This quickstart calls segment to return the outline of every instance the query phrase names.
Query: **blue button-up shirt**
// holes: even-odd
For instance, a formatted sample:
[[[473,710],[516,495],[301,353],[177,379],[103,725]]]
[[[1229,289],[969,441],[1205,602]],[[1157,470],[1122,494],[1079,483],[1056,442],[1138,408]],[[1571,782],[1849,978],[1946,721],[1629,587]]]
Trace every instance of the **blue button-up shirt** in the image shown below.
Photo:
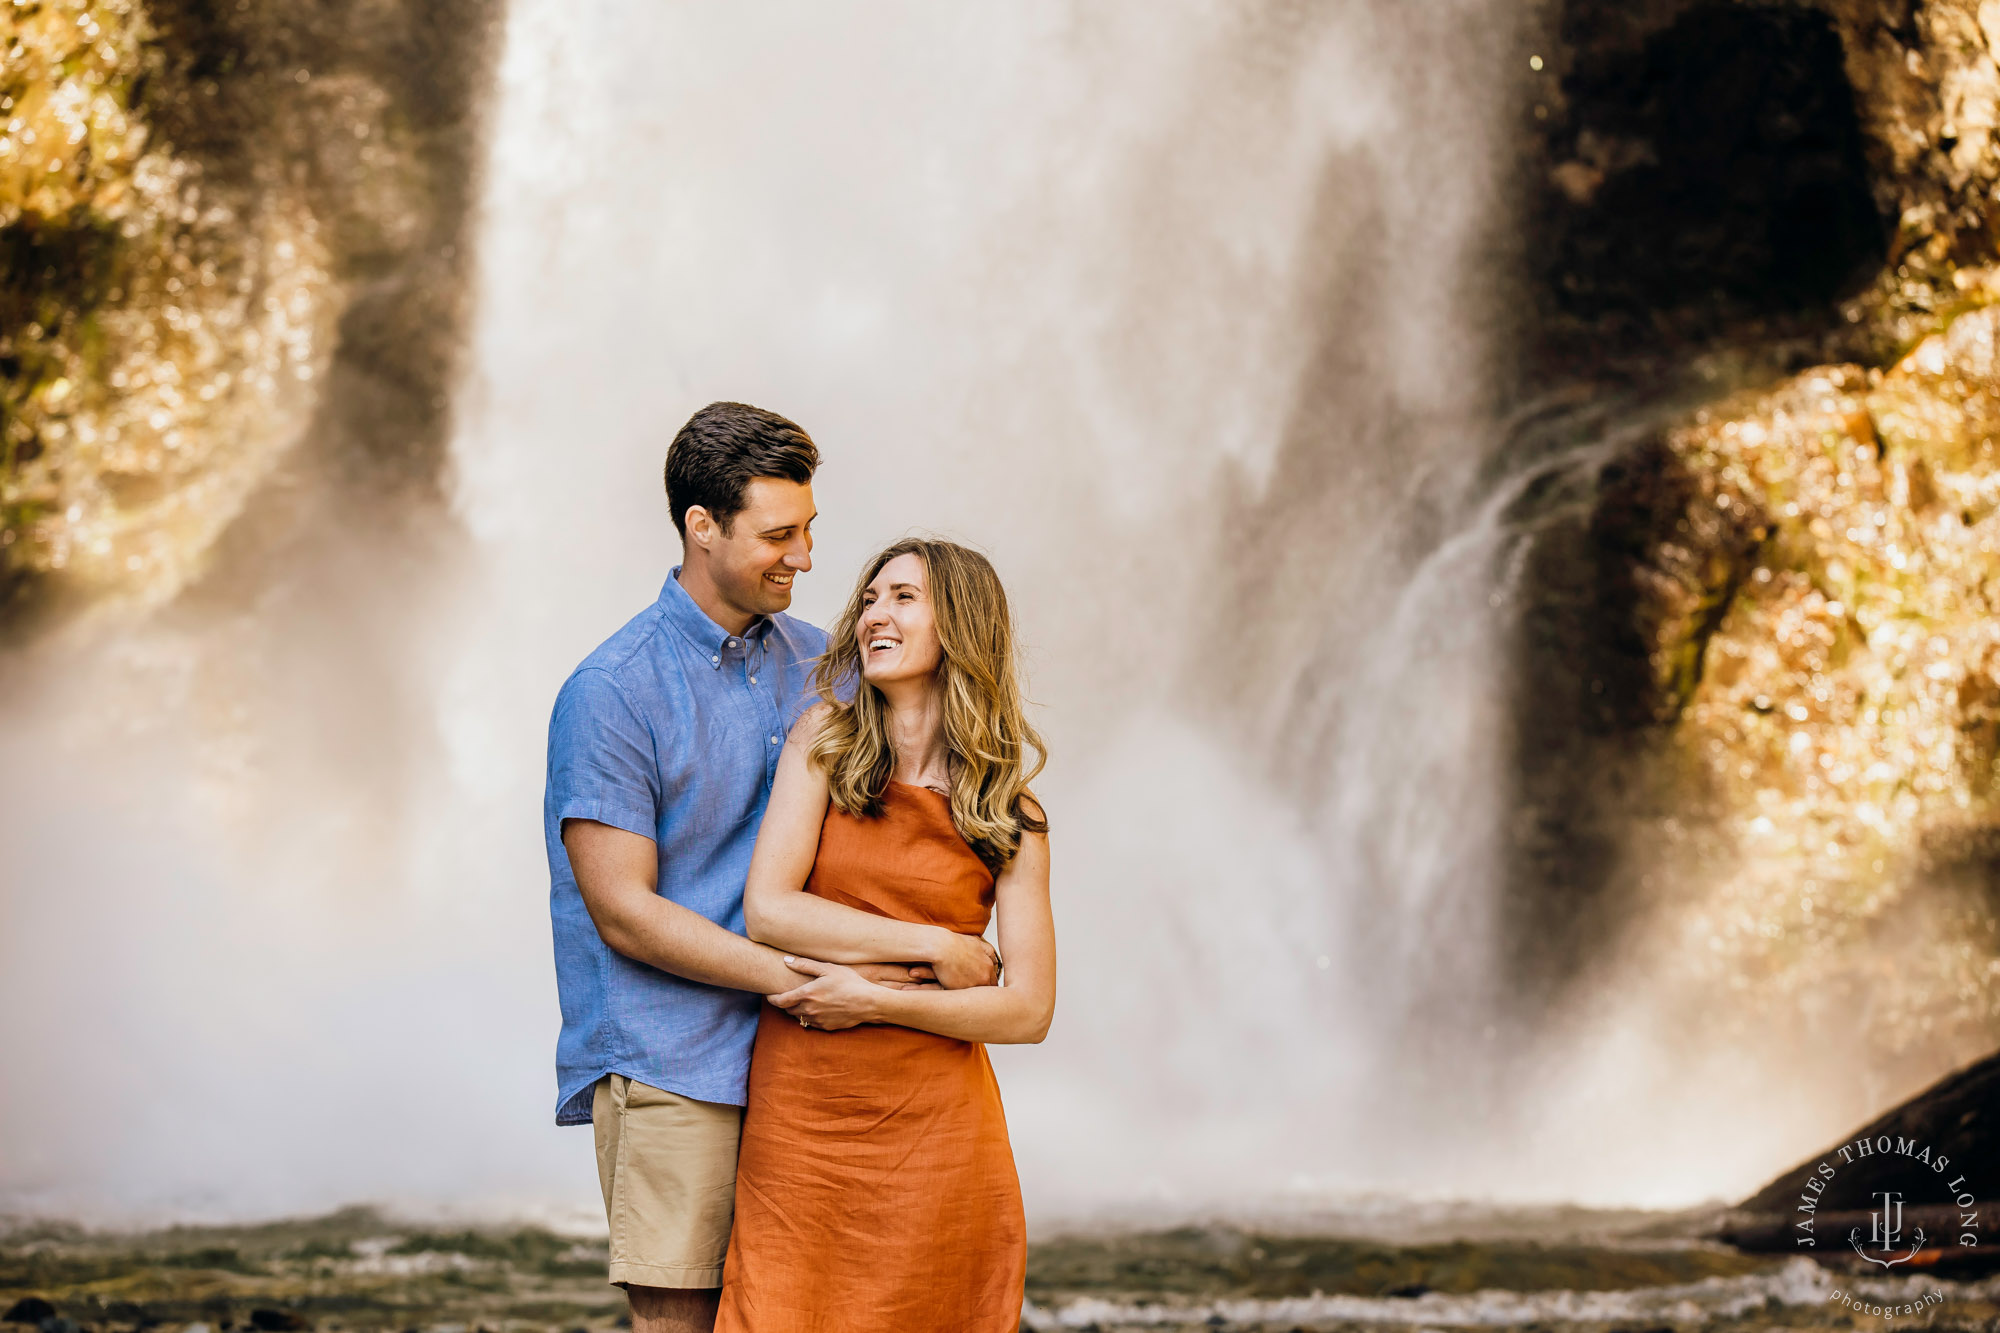
[[[551,721],[544,817],[562,1030],[557,1044],[558,1124],[589,1123],[594,1084],[609,1072],[699,1100],[742,1105],[760,996],[686,980],[621,955],[603,942],[585,908],[560,836],[564,819],[591,819],[653,839],[658,849],[657,892],[732,931],[744,933],[743,887],[787,728],[807,704],[812,660],[825,651],[824,633],[784,614],[759,620],[736,636],[714,623],[680,586],[676,567],[657,600],[586,658],[560,690]]]

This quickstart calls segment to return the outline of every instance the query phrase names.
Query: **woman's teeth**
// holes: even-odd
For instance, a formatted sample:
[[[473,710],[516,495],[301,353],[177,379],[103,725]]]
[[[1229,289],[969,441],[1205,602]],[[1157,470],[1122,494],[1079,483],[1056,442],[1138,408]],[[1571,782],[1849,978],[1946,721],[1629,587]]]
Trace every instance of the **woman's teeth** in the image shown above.
[[[871,652],[880,649],[894,648],[897,644],[896,641],[884,639],[876,639],[870,641],[868,646]]]

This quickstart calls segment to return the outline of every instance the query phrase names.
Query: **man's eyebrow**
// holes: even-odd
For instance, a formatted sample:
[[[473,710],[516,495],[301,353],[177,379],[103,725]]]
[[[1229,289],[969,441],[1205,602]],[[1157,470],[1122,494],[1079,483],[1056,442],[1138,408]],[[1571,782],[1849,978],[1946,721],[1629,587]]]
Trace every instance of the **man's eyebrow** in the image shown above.
[[[767,535],[778,532],[786,531],[802,525],[795,523],[787,523],[759,530],[759,535]],[[803,526],[809,527],[817,518],[817,513],[808,518]]]

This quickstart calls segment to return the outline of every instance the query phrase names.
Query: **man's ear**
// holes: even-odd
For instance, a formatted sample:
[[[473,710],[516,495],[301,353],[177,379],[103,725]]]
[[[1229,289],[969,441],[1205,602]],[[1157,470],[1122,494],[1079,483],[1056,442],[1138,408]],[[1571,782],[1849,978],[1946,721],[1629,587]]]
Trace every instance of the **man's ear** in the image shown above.
[[[711,514],[704,506],[692,505],[685,511],[683,516],[688,544],[701,547],[706,553],[719,535],[719,529]]]

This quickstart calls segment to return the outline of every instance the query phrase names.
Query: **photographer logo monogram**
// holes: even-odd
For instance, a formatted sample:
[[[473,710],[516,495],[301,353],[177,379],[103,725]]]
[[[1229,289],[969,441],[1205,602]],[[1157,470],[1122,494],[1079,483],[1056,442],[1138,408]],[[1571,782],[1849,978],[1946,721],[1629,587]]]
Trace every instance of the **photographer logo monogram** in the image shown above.
[[[1880,1207],[1871,1213],[1870,1246],[1883,1254],[1895,1257],[1878,1258],[1861,1245],[1858,1226],[1850,1231],[1849,1240],[1856,1253],[1869,1262],[1887,1267],[1907,1261],[1923,1248],[1924,1234],[1921,1228],[1915,1228],[1910,1240],[1910,1248],[1907,1254],[1894,1256],[1902,1235],[1903,1197],[1899,1192],[1883,1191],[1873,1197],[1880,1201]]]

